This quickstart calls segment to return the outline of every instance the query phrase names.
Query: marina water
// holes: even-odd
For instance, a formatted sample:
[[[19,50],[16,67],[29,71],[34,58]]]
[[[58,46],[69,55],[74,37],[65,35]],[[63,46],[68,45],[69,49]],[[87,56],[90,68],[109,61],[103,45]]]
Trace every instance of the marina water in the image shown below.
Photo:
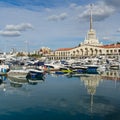
[[[28,82],[24,81],[24,82],[8,80],[10,79],[3,76],[1,76],[0,95],[0,119],[3,120],[14,120],[12,119],[21,120],[75,120],[120,120],[120,81],[117,77],[117,75],[113,80],[109,77],[102,77],[98,75],[83,76],[73,77],[65,75],[45,74],[45,80],[40,81],[36,82]]]

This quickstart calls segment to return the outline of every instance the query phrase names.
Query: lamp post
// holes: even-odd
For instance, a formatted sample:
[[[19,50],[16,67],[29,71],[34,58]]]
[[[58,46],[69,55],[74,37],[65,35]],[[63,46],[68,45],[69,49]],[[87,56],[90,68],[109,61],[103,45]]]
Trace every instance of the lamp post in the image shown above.
[[[26,53],[29,54],[29,44],[28,40],[25,41],[26,45]]]

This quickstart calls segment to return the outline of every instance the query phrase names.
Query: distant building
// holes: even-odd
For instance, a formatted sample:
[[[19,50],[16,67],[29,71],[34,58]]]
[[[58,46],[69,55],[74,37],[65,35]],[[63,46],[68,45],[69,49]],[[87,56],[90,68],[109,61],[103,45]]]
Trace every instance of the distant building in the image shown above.
[[[55,51],[53,52],[55,53],[50,54],[49,59],[62,59],[77,58],[90,57],[101,56],[105,55],[114,57],[115,56],[120,55],[120,44],[103,45],[101,44],[103,43],[100,43],[96,35],[96,31],[94,30],[92,26],[93,26],[92,17],[92,7],[91,5],[90,14],[90,29],[87,34],[87,37],[86,35],[85,39],[82,43],[81,42],[79,46],[71,48],[62,48],[58,49]]]
[[[43,47],[39,50],[39,54],[43,55],[47,55],[50,54],[51,50],[51,49],[47,47]]]

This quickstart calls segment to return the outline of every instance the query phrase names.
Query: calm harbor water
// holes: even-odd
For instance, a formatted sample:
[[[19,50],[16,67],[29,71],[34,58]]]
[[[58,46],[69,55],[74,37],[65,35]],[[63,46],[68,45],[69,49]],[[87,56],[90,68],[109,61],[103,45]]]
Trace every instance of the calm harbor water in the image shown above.
[[[9,78],[6,78],[2,77],[3,81],[1,81],[0,90],[0,120],[14,120],[12,119],[23,120],[120,120],[120,80],[117,79],[117,77],[112,78],[108,77],[102,77],[99,75],[95,75],[76,77],[72,77],[60,75],[59,76],[52,74],[46,74],[45,76],[45,80],[43,81],[39,81],[37,84],[29,83],[26,81],[22,81],[22,84],[21,82],[9,80]]]

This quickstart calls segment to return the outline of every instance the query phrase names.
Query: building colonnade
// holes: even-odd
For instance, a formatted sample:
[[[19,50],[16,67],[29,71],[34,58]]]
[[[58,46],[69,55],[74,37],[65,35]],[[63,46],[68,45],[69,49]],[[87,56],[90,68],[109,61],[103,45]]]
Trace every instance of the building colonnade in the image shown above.
[[[100,47],[96,46],[79,46],[81,47],[72,48],[71,50],[67,50],[61,49],[63,50],[59,50],[53,51],[55,52],[51,55],[50,56],[49,58],[52,59],[62,59],[77,58],[82,58],[89,57],[102,56],[106,56],[104,55],[111,56],[116,56],[120,55],[120,50],[119,46],[118,48],[105,48],[102,46],[103,47],[98,46]]]

